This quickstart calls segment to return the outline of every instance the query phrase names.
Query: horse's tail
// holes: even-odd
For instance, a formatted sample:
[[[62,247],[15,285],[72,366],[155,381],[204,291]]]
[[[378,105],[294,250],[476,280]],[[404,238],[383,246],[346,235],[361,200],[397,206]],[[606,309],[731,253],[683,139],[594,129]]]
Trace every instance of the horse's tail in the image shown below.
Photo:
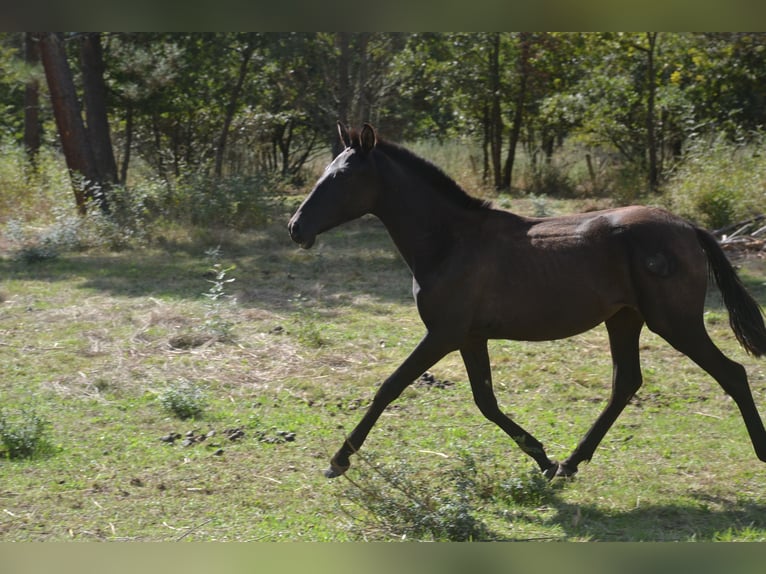
[[[721,291],[724,303],[728,310],[730,325],[737,339],[747,352],[755,356],[761,356],[766,354],[766,328],[761,307],[746,289],[716,239],[707,231],[696,228],[697,237],[707,257],[709,272]]]

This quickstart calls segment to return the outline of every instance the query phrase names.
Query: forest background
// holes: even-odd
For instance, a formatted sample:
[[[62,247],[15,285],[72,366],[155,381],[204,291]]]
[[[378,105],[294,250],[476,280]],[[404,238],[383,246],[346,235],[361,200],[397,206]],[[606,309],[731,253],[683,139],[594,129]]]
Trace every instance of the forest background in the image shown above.
[[[158,219],[205,225],[245,227],[257,224],[263,194],[307,183],[316,158],[323,165],[337,146],[334,124],[339,119],[353,126],[371,121],[385,137],[396,141],[461,148],[461,167],[442,165],[474,194],[496,197],[498,192],[561,197],[607,197],[619,203],[641,202],[661,203],[708,227],[719,227],[763,210],[763,169],[758,160],[766,109],[766,34],[758,33],[167,33],[6,33],[0,36],[0,144],[5,158],[0,195],[0,225],[63,217],[50,211],[61,202],[50,199],[50,173],[40,181],[40,169],[60,173],[63,158],[71,178],[71,202],[82,215],[94,206],[124,230],[141,231]],[[750,179],[727,175],[733,164]]]

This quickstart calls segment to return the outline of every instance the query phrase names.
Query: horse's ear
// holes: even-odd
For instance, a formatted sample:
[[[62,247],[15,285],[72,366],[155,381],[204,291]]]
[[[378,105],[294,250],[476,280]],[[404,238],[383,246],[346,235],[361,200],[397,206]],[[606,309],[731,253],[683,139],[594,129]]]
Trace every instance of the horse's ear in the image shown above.
[[[342,143],[345,148],[351,147],[351,142],[349,134],[347,128],[339,121],[337,121],[338,134]]]
[[[360,136],[360,141],[363,152],[368,152],[372,150],[375,146],[377,142],[377,137],[375,129],[371,124],[365,123],[362,129]]]

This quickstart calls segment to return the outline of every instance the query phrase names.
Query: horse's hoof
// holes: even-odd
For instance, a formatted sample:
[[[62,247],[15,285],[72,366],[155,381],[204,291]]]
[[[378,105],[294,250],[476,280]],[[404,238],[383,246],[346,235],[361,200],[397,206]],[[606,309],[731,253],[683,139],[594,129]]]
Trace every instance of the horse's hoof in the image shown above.
[[[348,469],[351,465],[341,466],[331,461],[330,467],[324,472],[325,477],[329,479],[335,478],[340,476],[344,474]]]
[[[549,481],[553,479],[557,475],[559,468],[559,463],[555,462],[549,467],[543,471],[543,476]]]
[[[556,478],[572,478],[577,472],[577,468],[572,469],[564,463],[560,463],[554,462],[550,467],[543,472],[544,477],[550,481]]]
[[[555,475],[556,478],[570,478],[574,477],[578,470],[576,467],[572,468],[568,466],[564,463],[559,463],[558,468]]]

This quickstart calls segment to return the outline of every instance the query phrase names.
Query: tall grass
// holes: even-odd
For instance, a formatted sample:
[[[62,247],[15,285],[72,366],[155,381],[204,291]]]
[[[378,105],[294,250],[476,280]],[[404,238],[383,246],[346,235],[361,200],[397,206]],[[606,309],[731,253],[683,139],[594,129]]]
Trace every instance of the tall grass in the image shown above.
[[[109,214],[104,214],[98,209],[91,209],[85,218],[78,215],[75,205],[72,183],[63,157],[53,149],[42,148],[33,164],[22,148],[17,144],[0,142],[0,251],[28,261],[48,259],[68,251],[101,248],[116,250],[140,246],[179,227],[186,228],[245,230],[263,226],[274,212],[273,203],[282,201],[288,184],[270,174],[263,174],[256,177],[216,179],[201,173],[186,173],[174,178],[160,178],[144,168],[132,175],[130,186],[114,186],[109,195]]]
[[[13,219],[25,221],[34,224],[51,221],[64,205],[74,213],[74,199],[70,181],[63,158],[53,150],[46,148],[41,149],[33,166],[20,145],[0,142],[0,226]]]
[[[716,228],[766,212],[766,156],[763,152],[763,137],[759,138],[755,143],[743,144],[729,142],[718,138],[699,138],[689,146],[684,160],[665,187],[665,198],[671,210],[705,227]]]
[[[146,169],[137,169],[128,187],[117,186],[110,195],[111,211],[106,217],[94,208],[86,219],[76,215],[71,181],[62,156],[51,148],[42,148],[33,166],[20,145],[0,142],[0,250],[30,261],[55,257],[62,252],[100,247],[116,249],[139,246],[159,236],[167,236],[170,229],[229,229],[239,231],[264,227],[276,211],[273,204],[285,202],[292,185],[271,174],[217,179],[201,173],[184,173],[173,179],[159,178]],[[518,199],[528,198],[534,203],[534,214],[549,214],[547,199],[609,200],[616,205],[657,200],[656,195],[647,199],[641,175],[630,170],[606,152],[584,148],[576,141],[566,142],[548,163],[541,158],[534,162],[520,147],[514,171],[512,194],[500,196],[483,179],[483,155],[479,143],[471,139],[461,139],[450,142],[423,141],[406,144],[416,153],[434,162],[473,195],[499,201],[500,205],[518,210]],[[745,145],[732,143],[719,136],[695,139],[665,186],[660,202],[673,211],[711,229],[766,212],[766,157],[762,155],[763,139]],[[306,181],[314,181],[316,165],[307,166]]]

